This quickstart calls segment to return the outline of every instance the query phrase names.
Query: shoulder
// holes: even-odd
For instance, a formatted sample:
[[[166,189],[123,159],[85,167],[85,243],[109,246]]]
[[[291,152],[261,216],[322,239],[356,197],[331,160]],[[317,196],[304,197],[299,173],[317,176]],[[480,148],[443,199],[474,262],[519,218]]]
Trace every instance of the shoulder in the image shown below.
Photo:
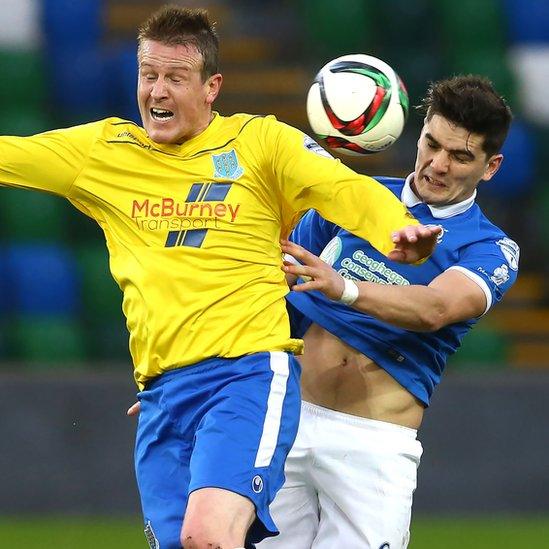
[[[245,128],[261,128],[265,126],[267,120],[277,120],[271,115],[254,114],[242,113],[237,113],[230,116],[223,116],[219,115],[222,127],[226,130],[238,132]]]
[[[113,121],[120,121],[120,119],[111,118],[63,128],[53,129],[37,135],[38,138],[49,140],[53,143],[57,142],[62,143],[70,144],[83,150],[89,149],[96,142],[100,140],[107,140],[123,130],[117,126],[113,126]]]
[[[265,134],[266,135],[298,135],[303,138],[306,134],[300,130],[286,123],[279,120],[272,114],[250,114],[238,113],[228,117],[222,117],[225,124],[231,124],[242,128],[247,127]]]
[[[115,117],[111,117],[66,129],[72,132],[92,135],[99,139],[110,140],[123,139],[136,140],[140,137],[145,139],[145,133],[143,129],[134,122]]]
[[[501,247],[506,247],[510,250],[516,250],[517,255],[519,251],[519,245],[513,240],[499,227],[495,224],[484,214],[479,206],[475,205],[471,214],[471,219],[462,225],[472,231],[474,230],[475,240],[481,242],[491,242]]]
[[[518,271],[520,252],[519,245],[500,228],[489,220],[482,212],[477,205],[475,210],[469,216],[461,215],[456,216],[455,231],[460,231],[462,241],[461,256],[467,261],[478,261],[483,260],[488,265],[497,266],[504,263],[514,272]]]

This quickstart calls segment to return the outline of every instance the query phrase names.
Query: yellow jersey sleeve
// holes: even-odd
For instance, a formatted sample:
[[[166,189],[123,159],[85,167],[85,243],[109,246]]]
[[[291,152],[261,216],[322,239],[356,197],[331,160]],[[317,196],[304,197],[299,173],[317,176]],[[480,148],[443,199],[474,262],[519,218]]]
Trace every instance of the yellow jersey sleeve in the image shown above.
[[[104,125],[102,121],[70,128],[46,132],[30,137],[16,137],[6,136],[0,137],[0,185],[10,186],[44,191],[63,196],[69,198],[71,188],[76,178],[83,168],[88,154],[98,134]]]
[[[394,248],[391,238],[391,233],[408,225],[417,225],[418,221],[410,214],[404,205],[386,188],[370,177],[358,174],[330,155],[308,136],[300,131],[276,120],[272,117],[264,118],[266,147],[270,153],[271,169],[275,180],[280,186],[281,199],[290,211],[289,215],[294,224],[306,210],[313,208],[318,211],[324,218],[369,241],[373,246],[386,255]],[[287,232],[292,227],[284,227]]]

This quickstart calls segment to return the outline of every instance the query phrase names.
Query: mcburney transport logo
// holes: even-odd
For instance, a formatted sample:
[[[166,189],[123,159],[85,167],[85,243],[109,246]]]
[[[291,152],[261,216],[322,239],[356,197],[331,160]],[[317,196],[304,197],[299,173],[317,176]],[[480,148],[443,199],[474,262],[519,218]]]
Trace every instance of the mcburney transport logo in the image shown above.
[[[179,246],[201,247],[205,240],[209,229],[218,229],[222,223],[235,223],[241,205],[224,201],[233,183],[195,183],[191,187],[186,199],[182,201],[171,197],[163,197],[157,200],[150,199],[132,200],[131,216],[140,230],[155,231],[168,231],[164,246],[168,248]]]
[[[132,217],[139,228],[143,230],[164,230],[217,228],[220,218],[233,224],[236,219],[241,204],[221,203],[214,204],[210,203],[190,203],[178,202],[172,198],[164,197],[160,201],[142,200],[133,200],[132,209]]]
[[[152,231],[163,230],[194,230],[214,228],[219,227],[220,221],[234,223],[239,213],[240,205],[224,201],[232,183],[197,183],[192,185],[186,200],[182,201],[171,197],[163,197],[157,200],[145,199],[133,199],[131,209],[131,216],[137,225],[139,229]]]

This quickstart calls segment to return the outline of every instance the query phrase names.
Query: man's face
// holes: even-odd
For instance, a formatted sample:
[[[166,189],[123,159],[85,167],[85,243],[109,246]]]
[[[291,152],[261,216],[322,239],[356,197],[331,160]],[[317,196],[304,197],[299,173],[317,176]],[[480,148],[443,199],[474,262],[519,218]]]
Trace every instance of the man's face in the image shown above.
[[[208,125],[211,119],[211,106],[218,94],[222,78],[220,74],[213,75],[203,82],[201,75],[203,60],[201,53],[192,45],[167,45],[153,40],[143,40],[139,51],[138,102],[143,125],[150,138],[157,143],[181,143],[201,133]]]
[[[488,158],[482,147],[485,138],[450,122],[436,113],[431,119],[425,121],[418,143],[413,187],[416,193],[424,202],[440,206],[460,202],[471,196],[481,180],[487,181],[495,174],[501,163],[503,156],[499,153]]]

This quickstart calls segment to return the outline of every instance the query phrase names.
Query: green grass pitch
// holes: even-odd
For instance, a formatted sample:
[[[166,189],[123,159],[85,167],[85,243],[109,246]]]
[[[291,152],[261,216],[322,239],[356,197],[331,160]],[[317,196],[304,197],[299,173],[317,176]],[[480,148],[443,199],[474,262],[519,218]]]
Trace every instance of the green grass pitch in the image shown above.
[[[139,518],[119,519],[91,518],[13,518],[1,517],[0,522],[0,547],[8,547],[16,549],[147,549]],[[412,538],[409,549],[524,549],[528,548],[549,549],[549,516],[541,517],[455,518],[440,519],[421,517],[415,518],[412,525]]]

